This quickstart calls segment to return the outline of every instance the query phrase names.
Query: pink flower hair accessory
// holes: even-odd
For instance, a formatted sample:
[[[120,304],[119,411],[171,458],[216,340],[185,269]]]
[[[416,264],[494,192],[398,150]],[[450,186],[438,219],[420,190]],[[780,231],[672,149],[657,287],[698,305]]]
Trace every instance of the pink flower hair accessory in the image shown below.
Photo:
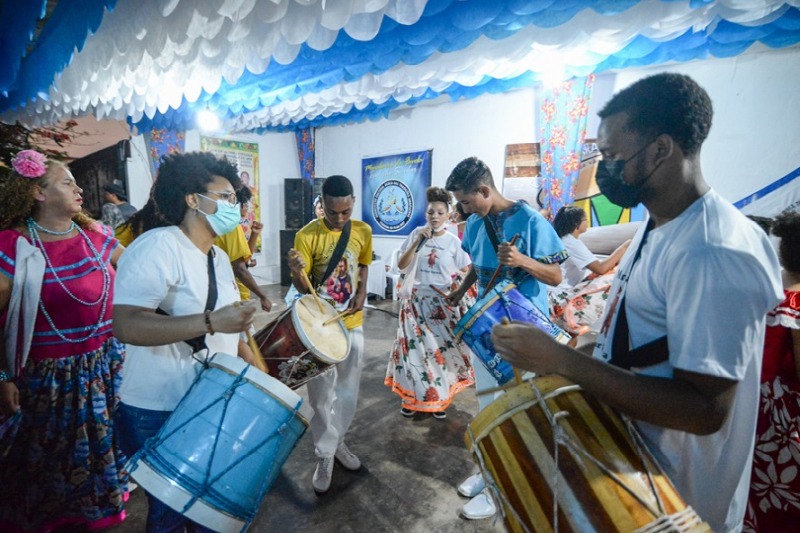
[[[17,173],[24,177],[32,179],[38,178],[44,175],[47,169],[46,163],[47,161],[45,155],[37,151],[28,149],[18,152],[12,160],[12,167]]]

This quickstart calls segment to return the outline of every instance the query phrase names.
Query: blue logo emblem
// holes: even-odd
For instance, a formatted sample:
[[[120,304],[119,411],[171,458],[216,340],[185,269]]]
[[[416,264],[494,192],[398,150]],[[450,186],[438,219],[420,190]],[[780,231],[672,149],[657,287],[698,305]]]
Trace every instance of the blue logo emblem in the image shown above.
[[[387,231],[399,231],[408,223],[414,212],[414,200],[411,191],[403,182],[396,180],[388,180],[379,186],[373,197],[372,210],[373,217],[380,227]]]

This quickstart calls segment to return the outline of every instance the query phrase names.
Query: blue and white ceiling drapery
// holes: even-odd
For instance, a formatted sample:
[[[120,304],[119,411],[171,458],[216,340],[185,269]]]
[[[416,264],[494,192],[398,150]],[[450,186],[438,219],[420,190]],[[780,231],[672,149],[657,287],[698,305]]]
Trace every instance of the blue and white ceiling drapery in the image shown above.
[[[38,125],[87,114],[129,121],[141,129],[193,127],[194,111],[207,108],[222,116],[229,131],[293,130],[385,117],[393,109],[444,95],[455,100],[530,85],[558,70],[563,79],[615,69],[739,54],[754,45],[778,48],[800,43],[800,0],[461,0],[61,0],[37,27],[36,20],[49,4],[44,0],[2,3],[0,62],[0,119]]]

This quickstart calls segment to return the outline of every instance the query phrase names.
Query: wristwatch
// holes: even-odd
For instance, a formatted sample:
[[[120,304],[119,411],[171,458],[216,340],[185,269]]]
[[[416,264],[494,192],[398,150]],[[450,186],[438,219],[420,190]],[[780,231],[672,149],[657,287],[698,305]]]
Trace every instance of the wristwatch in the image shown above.
[[[0,370],[0,383],[10,382],[12,378],[8,372],[4,370]]]

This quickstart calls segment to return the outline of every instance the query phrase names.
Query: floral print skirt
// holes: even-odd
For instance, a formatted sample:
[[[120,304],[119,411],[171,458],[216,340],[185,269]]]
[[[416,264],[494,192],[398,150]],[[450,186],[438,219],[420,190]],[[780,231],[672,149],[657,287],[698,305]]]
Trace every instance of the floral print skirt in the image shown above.
[[[565,290],[559,289],[548,291],[551,320],[557,325],[574,336],[582,335],[592,330],[592,325],[602,317],[607,302],[615,271],[601,275],[592,274],[573,287]]]
[[[453,332],[461,316],[460,309],[447,306],[442,297],[434,293],[414,290],[411,298],[402,300],[399,318],[400,323],[396,339],[391,352],[384,383],[402,398],[403,406],[413,411],[432,412],[445,411],[456,394],[474,383],[474,377],[471,365],[471,350],[464,344],[456,340]]]
[[[795,379],[790,385],[778,375],[773,381],[762,383],[752,472],[748,505],[743,532],[782,532],[797,531],[800,524],[800,387]]]
[[[6,432],[0,445],[8,452],[0,461],[0,531],[49,531],[63,527],[79,530],[99,529],[120,523],[125,519],[124,502],[127,497],[128,473],[123,469],[127,458],[119,451],[117,438],[113,426],[113,412],[117,405],[124,351],[122,344],[112,337],[97,351],[81,355],[35,362],[29,358],[21,376],[16,380],[20,393],[21,415],[15,430]]]

